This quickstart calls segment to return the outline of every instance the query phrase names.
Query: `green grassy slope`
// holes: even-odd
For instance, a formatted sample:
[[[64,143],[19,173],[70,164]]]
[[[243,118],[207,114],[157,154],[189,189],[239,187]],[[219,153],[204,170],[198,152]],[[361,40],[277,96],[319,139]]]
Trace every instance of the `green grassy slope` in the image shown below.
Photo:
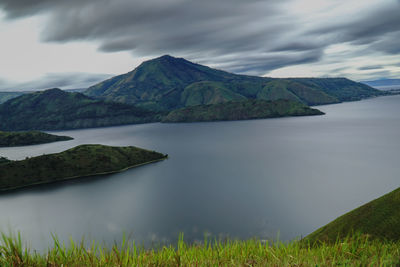
[[[208,105],[201,105],[189,107],[172,111],[163,119],[163,122],[188,122],[209,121],[232,120],[259,119],[262,118],[268,118],[290,116],[321,115],[323,114],[322,112],[295,101],[285,100],[277,100],[273,101],[261,100],[245,100],[247,101],[234,102],[230,102]]]
[[[181,95],[181,101],[184,106],[192,106],[206,104],[213,104],[222,103],[230,101],[237,101],[246,100],[246,97],[245,97],[230,90],[221,82],[215,82],[205,81],[203,82],[197,82],[190,85],[186,87]]]
[[[386,93],[373,88],[369,86],[362,83],[358,83],[345,78],[294,78],[289,80],[297,82],[307,86],[315,88],[321,90],[327,94],[332,96],[336,98],[340,101],[352,101],[359,100],[364,98],[385,95]]]
[[[282,82],[277,80],[273,80],[273,81],[268,82],[262,89],[257,92],[256,98],[258,99],[271,100],[271,101],[281,99],[286,99],[301,102],[303,101],[297,96],[293,93],[287,89],[287,82]]]
[[[216,91],[218,95],[218,102],[227,102],[239,97],[251,99],[259,98],[267,100],[286,99],[300,101],[308,105],[314,105],[336,103],[343,101],[349,101],[382,94],[381,92],[363,84],[356,83],[347,79],[316,79],[312,78],[302,79],[278,79],[234,74],[193,63],[182,58],[175,58],[167,55],[144,62],[134,70],[128,73],[114,77],[91,87],[86,90],[85,94],[94,97],[126,103],[131,103],[157,111],[164,110],[168,111],[196,104],[209,104],[213,102],[199,92],[207,91]]]
[[[60,153],[44,155],[25,159],[20,161],[11,161],[1,165],[0,172],[0,190],[5,190],[33,185],[38,184],[54,182],[71,178],[98,174],[119,171],[129,167],[154,161],[164,159],[166,156],[160,153],[139,148],[133,147],[113,147],[101,145],[81,145]]]
[[[72,140],[73,138],[66,136],[59,136],[37,131],[19,132],[6,132],[0,131],[0,147],[5,147],[20,146],[40,144],[61,141]]]
[[[70,93],[57,89],[49,89],[49,90],[27,94],[18,97],[10,100],[0,105],[0,130],[12,131],[29,130],[52,130],[82,128],[107,126],[125,124],[150,122],[156,120],[156,113],[132,106],[120,103],[111,103],[92,99],[80,93]]]
[[[372,238],[400,241],[400,188],[399,188],[391,192],[360,207],[343,215],[325,226],[317,230],[306,237],[306,240],[310,240],[311,242],[320,241],[335,242],[337,238],[341,239],[355,232],[359,232],[368,235]]]

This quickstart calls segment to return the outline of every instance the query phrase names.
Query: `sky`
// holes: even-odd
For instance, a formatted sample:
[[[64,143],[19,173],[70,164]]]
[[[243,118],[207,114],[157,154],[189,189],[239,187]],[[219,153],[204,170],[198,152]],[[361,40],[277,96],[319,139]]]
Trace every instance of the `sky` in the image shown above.
[[[274,77],[345,77],[358,81],[391,78],[400,78],[400,0],[200,0],[0,0],[0,91],[37,90],[56,87],[65,88],[85,88],[112,76],[131,71],[143,61],[166,54],[235,73]]]

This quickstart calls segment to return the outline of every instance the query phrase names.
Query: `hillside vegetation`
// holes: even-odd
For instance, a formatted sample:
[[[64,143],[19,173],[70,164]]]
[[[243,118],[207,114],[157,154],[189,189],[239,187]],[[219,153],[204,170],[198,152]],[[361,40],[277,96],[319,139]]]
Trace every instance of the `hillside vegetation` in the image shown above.
[[[273,101],[261,100],[246,100],[248,101],[230,102],[208,105],[201,105],[189,107],[172,111],[163,119],[163,122],[185,122],[208,121],[235,120],[241,120],[254,119],[269,118],[291,116],[320,115],[325,114],[317,109],[313,109],[305,105],[295,101],[287,100],[277,100]]]
[[[19,132],[8,132],[0,131],[0,147],[24,146],[29,145],[41,144],[53,142],[62,141],[72,140],[73,138],[66,136],[61,136],[49,134],[42,132],[37,131]]]
[[[25,159],[20,161],[10,161],[1,165],[0,172],[0,190],[6,190],[28,186],[38,184],[49,183],[79,177],[119,171],[131,167],[151,162],[158,160],[165,159],[166,155],[156,152],[134,147],[113,147],[101,145],[81,145],[60,153],[44,155]]]
[[[306,239],[312,242],[323,241],[330,242],[334,242],[338,239],[340,240],[355,233],[359,233],[367,235],[371,238],[375,239],[395,241],[400,241],[400,188],[399,188],[391,192],[360,207],[347,213],[328,224],[324,226],[307,236]]]
[[[354,82],[348,79],[344,78],[325,78],[327,79],[319,78],[290,78],[289,80],[297,82],[309,87],[314,88],[317,90],[320,90],[329,95],[341,101],[353,101],[360,100],[365,98],[383,95],[386,95],[387,93],[374,89],[366,84]]]
[[[382,95],[383,93],[366,85],[343,78],[326,78],[278,79],[243,75],[239,75],[215,69],[188,61],[184,59],[166,55],[145,62],[129,73],[119,75],[88,88],[84,93],[90,96],[107,100],[133,104],[153,110],[172,110],[184,107],[198,105],[214,104],[247,99],[259,99],[270,100],[285,99],[298,101],[308,105],[328,104],[361,99],[367,97]]]
[[[111,103],[92,99],[80,93],[69,93],[56,88],[47,90],[23,95],[12,99],[0,105],[0,130],[7,131],[34,130],[57,130],[108,126],[125,124],[142,123],[155,121],[158,114],[153,112],[141,109],[133,106],[120,103]]]

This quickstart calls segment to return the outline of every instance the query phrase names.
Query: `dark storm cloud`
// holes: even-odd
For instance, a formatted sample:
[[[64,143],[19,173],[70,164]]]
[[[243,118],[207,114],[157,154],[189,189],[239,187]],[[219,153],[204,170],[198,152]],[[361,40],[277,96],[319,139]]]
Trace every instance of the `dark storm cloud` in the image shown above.
[[[158,56],[164,54],[180,56],[206,64],[221,67],[231,71],[255,74],[262,74],[274,69],[291,65],[314,62],[323,59],[323,50],[332,44],[347,42],[355,45],[364,44],[368,46],[367,51],[379,51],[392,54],[399,53],[400,48],[397,44],[400,37],[400,2],[383,1],[382,6],[368,13],[360,13],[344,20],[328,20],[313,24],[312,29],[304,27],[298,17],[287,11],[292,0],[203,0],[199,1],[189,0],[51,0],[0,0],[0,7],[7,13],[7,18],[11,19],[38,14],[46,14],[48,20],[42,33],[42,40],[49,42],[66,42],[78,40],[90,40],[98,43],[100,52],[132,51],[135,56]]]
[[[396,3],[392,2],[391,4],[382,4],[382,7],[356,17],[349,21],[322,26],[309,32],[317,36],[321,36],[325,35],[328,43],[338,43],[349,42],[356,45],[368,45],[371,51],[378,51],[390,54],[396,54],[400,52],[398,42],[400,35],[400,0]]]
[[[57,73],[49,73],[40,79],[32,81],[20,83],[13,83],[0,80],[0,91],[28,91],[41,90],[50,88],[54,88],[71,89],[70,84],[75,85],[73,89],[82,88],[86,88],[99,82],[111,77],[113,75],[103,74],[77,73],[65,73],[61,74]]]

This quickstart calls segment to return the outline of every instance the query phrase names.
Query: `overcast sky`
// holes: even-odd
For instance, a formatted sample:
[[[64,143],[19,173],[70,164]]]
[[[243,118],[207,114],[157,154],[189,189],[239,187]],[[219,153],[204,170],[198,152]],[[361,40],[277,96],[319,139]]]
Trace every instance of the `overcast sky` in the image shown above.
[[[167,54],[232,72],[277,77],[333,77],[344,76],[358,81],[385,78],[400,78],[400,0],[206,0],[0,0],[0,90],[30,90],[54,87],[71,88],[84,88],[113,75],[129,72],[145,60]]]

